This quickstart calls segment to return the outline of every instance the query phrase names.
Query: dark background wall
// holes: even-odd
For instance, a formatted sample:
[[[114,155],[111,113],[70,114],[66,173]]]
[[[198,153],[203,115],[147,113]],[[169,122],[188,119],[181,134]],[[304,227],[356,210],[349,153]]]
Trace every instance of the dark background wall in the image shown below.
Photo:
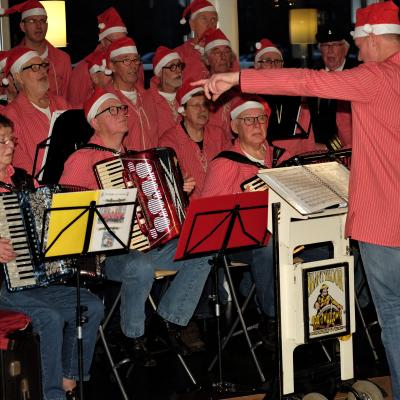
[[[110,6],[114,6],[122,17],[128,29],[129,34],[135,41],[142,55],[154,51],[157,46],[162,45],[174,47],[182,43],[184,35],[189,33],[188,26],[183,27],[179,22],[185,0],[66,0],[67,26],[67,35],[68,45],[65,50],[70,54],[73,62],[77,62],[93,50],[97,43],[98,37],[97,21],[96,16]],[[321,23],[330,22],[350,28],[351,20],[351,0],[238,0],[240,43],[240,54],[248,54],[254,52],[254,44],[263,37],[267,37],[281,46],[285,52],[285,58],[290,57],[288,27],[288,15],[291,4],[299,8],[318,8]],[[13,45],[19,42],[21,35],[19,28],[20,14],[10,16]],[[21,0],[9,0],[10,6],[21,2]]]

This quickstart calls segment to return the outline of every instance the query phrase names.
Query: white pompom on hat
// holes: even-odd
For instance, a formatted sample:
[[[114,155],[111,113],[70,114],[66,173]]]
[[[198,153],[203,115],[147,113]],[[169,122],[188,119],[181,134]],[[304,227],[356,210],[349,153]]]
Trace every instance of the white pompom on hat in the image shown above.
[[[384,1],[386,2],[375,3],[363,8],[357,8],[355,30],[351,34],[354,38],[365,37],[372,33],[376,35],[389,34],[400,34],[399,9],[393,1]]]

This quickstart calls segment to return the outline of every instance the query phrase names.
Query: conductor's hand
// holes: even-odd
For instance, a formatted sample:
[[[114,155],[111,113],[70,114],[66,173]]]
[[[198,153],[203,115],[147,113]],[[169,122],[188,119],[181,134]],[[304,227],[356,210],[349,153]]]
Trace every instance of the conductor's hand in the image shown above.
[[[208,99],[217,100],[219,96],[228,90],[235,86],[239,84],[240,72],[230,72],[232,73],[227,73],[213,74],[210,78],[197,81],[190,84],[193,86],[197,86],[202,85],[204,88],[205,94]]]
[[[185,176],[184,179],[183,190],[189,195],[194,189],[196,185],[196,183],[193,177],[189,177]]]
[[[7,263],[11,261],[16,258],[17,254],[15,253],[11,244],[10,239],[4,238],[0,238],[0,263]]]

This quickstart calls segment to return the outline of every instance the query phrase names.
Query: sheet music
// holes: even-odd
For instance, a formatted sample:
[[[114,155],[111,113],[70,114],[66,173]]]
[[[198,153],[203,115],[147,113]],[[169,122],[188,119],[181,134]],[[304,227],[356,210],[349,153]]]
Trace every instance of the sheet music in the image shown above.
[[[97,207],[106,223],[116,236],[124,243],[129,244],[131,233],[131,227],[134,215],[133,216],[134,207],[125,204],[105,207]],[[91,242],[89,250],[91,252],[107,251],[121,249],[121,246],[115,238],[109,233],[100,219],[95,215]],[[127,203],[135,201],[137,189],[109,189],[107,190],[102,190],[97,204]]]
[[[53,195],[49,218],[49,226],[46,247],[46,257],[54,257],[79,254],[83,252],[89,218],[88,208],[94,201],[98,211],[115,236],[110,233],[95,212],[94,214],[93,225],[89,233],[90,237],[88,252],[106,252],[123,248],[115,237],[116,236],[128,248],[130,243],[137,189],[107,189],[90,191],[57,193]]]
[[[44,171],[44,167],[46,163],[48,152],[50,140],[54,125],[56,120],[60,115],[66,111],[67,110],[55,110],[52,114],[51,121],[50,119],[50,124],[47,141],[47,145],[45,146],[44,153],[41,165],[39,170],[40,172],[37,179],[40,181],[42,180]]]
[[[275,191],[301,213],[305,215],[321,211],[327,208],[335,206],[342,207],[347,207],[348,192],[349,172],[343,165],[336,162],[331,162],[327,163],[315,164],[304,166],[299,166],[261,170],[258,176],[265,181],[270,188]]]

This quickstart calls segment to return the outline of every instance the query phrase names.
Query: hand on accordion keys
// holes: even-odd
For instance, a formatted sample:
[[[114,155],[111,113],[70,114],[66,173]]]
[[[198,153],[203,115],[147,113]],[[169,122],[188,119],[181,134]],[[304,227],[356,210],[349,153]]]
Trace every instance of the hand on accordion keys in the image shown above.
[[[11,243],[11,240],[6,238],[0,238],[0,262],[3,263],[7,263],[13,260],[17,257],[17,255],[14,250]]]
[[[189,195],[194,189],[196,185],[196,183],[193,177],[184,176],[183,190]]]

